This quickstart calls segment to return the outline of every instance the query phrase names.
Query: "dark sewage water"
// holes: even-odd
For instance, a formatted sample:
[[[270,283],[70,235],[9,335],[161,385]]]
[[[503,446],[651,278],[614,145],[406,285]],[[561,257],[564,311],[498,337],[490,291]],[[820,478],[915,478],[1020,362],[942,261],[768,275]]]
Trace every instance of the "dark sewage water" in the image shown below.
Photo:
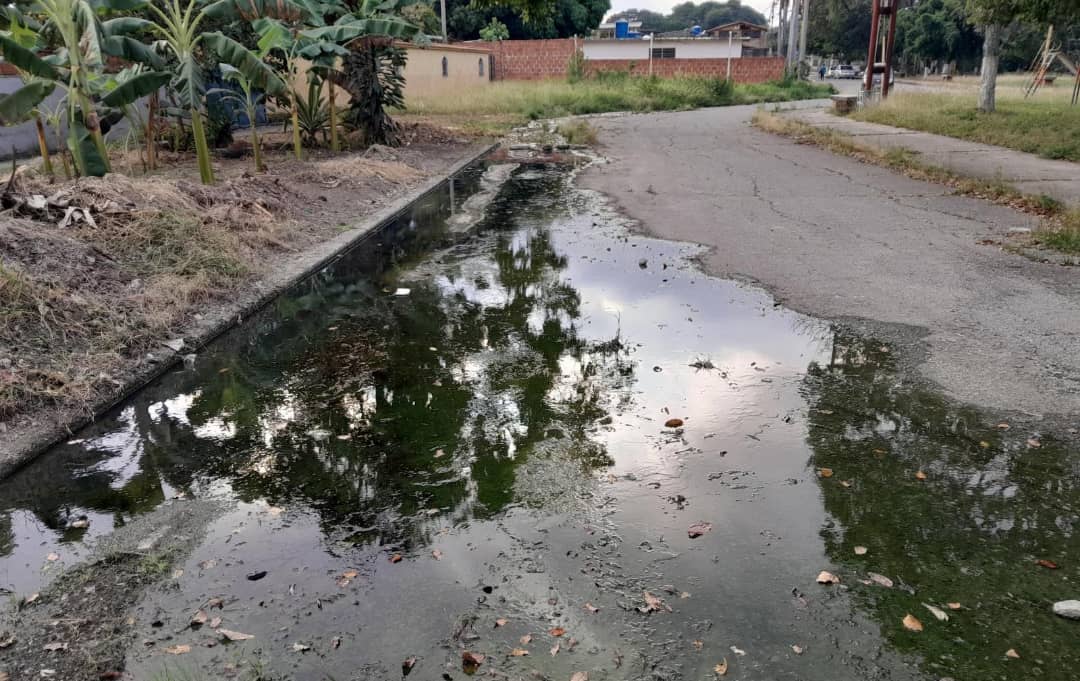
[[[144,597],[130,628],[129,671],[133,678],[416,679],[567,679],[582,671],[591,679],[848,679],[1080,679],[1080,624],[1053,616],[1051,603],[1080,596],[1078,448],[951,401],[904,378],[889,346],[780,307],[757,287],[706,277],[693,265],[697,247],[638,236],[601,195],[574,188],[572,166],[536,165],[517,167],[476,225],[451,217],[486,185],[480,163],[422,200],[371,239],[202,352],[193,368],[177,369],[0,486],[0,587],[25,596],[91,554],[95,541],[161,506],[212,498],[224,502],[190,555]],[[221,598],[218,626],[253,638],[207,647],[222,636],[186,626],[193,612]],[[463,652],[484,656],[478,665],[463,664]],[[818,584],[823,569],[840,584]],[[904,627],[911,614],[923,630]]]

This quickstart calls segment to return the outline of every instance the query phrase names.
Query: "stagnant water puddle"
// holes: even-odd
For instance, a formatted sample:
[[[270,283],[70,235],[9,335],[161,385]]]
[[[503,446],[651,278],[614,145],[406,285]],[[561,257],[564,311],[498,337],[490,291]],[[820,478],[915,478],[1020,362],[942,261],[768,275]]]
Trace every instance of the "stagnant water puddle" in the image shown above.
[[[1075,679],[1080,667],[1080,624],[1051,615],[1051,602],[1080,597],[1080,547],[1076,540],[1078,451],[1020,429],[916,387],[897,373],[890,348],[783,309],[757,288],[704,276],[692,265],[695,248],[634,235],[601,196],[574,188],[566,166],[519,167],[471,231],[449,214],[481,186],[482,164],[421,203],[382,233],[201,354],[194,368],[175,371],[72,440],[0,485],[0,585],[23,595],[90,554],[94,541],[156,509],[221,499],[221,512],[208,515],[194,548],[140,599],[137,617],[116,627],[130,642],[126,666],[134,679],[419,679],[570,679],[710,679],[724,669],[732,679]],[[485,656],[477,668],[463,669],[463,651]],[[838,575],[839,586],[815,583],[822,569]],[[908,613],[921,621],[921,633],[901,624]],[[254,637],[228,642],[216,628]],[[201,627],[188,624],[200,608],[207,616]]]

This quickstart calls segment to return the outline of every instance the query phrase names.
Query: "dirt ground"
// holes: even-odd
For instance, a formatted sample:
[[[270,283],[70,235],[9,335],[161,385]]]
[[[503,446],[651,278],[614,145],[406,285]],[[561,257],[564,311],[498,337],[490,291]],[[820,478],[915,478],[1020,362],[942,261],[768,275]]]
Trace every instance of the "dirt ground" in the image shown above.
[[[266,172],[255,174],[250,154],[222,152],[214,159],[216,185],[201,186],[193,156],[162,153],[159,172],[144,174],[136,157],[113,157],[114,173],[102,178],[50,182],[29,164],[18,169],[4,193],[0,225],[0,452],[21,434],[52,422],[60,423],[121,391],[130,378],[168,349],[161,344],[178,337],[222,303],[258,288],[263,277],[307,250],[354,226],[413,187],[442,172],[477,147],[477,139],[422,124],[406,124],[404,146],[334,154],[326,150],[309,150],[303,162],[292,159],[284,135],[271,135],[264,141]]]

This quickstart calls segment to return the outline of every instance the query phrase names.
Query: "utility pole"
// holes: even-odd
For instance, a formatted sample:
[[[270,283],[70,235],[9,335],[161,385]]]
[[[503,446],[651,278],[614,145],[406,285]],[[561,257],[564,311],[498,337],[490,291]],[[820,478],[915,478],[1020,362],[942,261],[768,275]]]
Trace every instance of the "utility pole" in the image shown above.
[[[441,16],[441,25],[443,42],[448,44],[447,19],[446,0],[440,0]]]
[[[777,56],[785,56],[785,41],[786,23],[788,19],[788,0],[779,0],[779,20],[777,36]]]
[[[787,44],[786,65],[786,69],[790,72],[795,62],[797,31],[799,24],[799,8],[798,4],[799,0],[790,0],[789,17],[789,27]]]
[[[802,0],[802,4],[800,34],[798,52],[798,60],[801,61],[806,58],[806,53],[809,19],[809,6],[810,0]],[[796,73],[798,72],[798,63],[795,63]]]

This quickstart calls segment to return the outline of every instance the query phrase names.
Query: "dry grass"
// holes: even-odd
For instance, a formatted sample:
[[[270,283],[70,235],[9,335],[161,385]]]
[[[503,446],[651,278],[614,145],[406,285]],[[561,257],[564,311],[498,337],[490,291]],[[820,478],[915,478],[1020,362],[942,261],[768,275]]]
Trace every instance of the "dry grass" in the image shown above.
[[[280,171],[252,176],[243,160],[227,165],[218,184],[208,188],[193,182],[191,163],[165,168],[158,174],[133,178],[118,174],[55,184],[26,171],[17,179],[22,191],[50,196],[60,191],[73,205],[91,209],[96,224],[78,223],[62,231],[55,228],[56,213],[40,222],[6,216],[0,222],[0,422],[41,410],[85,408],[119,387],[149,351],[160,352],[159,341],[183,335],[193,313],[205,311],[234,295],[277,263],[281,255],[338,232],[340,210],[352,217],[371,211],[402,187],[414,184],[426,174],[388,154],[383,158],[366,158],[358,154],[297,163],[283,154],[272,156]]]
[[[899,91],[880,104],[854,113],[851,117],[861,120],[939,134],[977,142],[1010,148],[1048,158],[1080,162],[1080,106],[1070,106],[1071,88],[1064,84],[1042,89],[1029,100],[1023,97],[1023,80],[1018,77],[1003,78],[998,90],[997,109],[992,115],[976,111],[977,79],[964,79],[947,84],[937,85],[922,92]]]

